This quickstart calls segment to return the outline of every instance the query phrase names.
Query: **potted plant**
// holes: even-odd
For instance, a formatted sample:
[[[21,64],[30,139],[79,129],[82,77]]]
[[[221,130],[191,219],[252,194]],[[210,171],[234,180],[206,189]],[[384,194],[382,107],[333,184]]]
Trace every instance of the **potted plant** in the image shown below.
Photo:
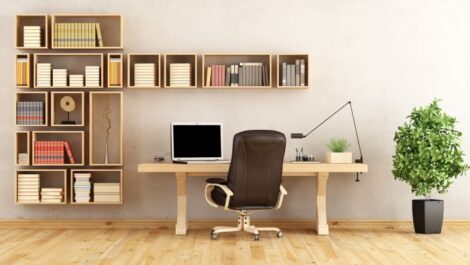
[[[326,159],[327,163],[352,163],[352,153],[350,152],[344,152],[349,148],[350,144],[347,139],[343,138],[332,138],[329,143],[328,146],[331,152],[327,152]]]
[[[469,166],[463,161],[464,155],[460,147],[460,138],[462,133],[454,128],[457,119],[448,115],[441,110],[438,99],[434,101],[428,106],[413,109],[408,122],[398,128],[394,138],[396,149],[393,159],[393,172],[394,178],[408,183],[411,187],[412,192],[418,196],[425,196],[425,199],[416,199],[412,201],[412,207],[414,227],[416,233],[432,234],[441,232],[443,220],[444,204],[443,200],[431,200],[431,193],[434,189],[441,194],[446,192],[456,177],[465,173]]]

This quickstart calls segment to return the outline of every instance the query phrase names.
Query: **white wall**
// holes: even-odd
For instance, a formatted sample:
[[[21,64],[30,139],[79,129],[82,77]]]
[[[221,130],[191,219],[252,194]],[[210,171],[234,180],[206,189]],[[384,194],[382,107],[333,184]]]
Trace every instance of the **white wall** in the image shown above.
[[[174,121],[219,121],[224,123],[226,156],[230,155],[232,135],[244,129],[266,128],[279,130],[287,134],[307,131],[349,99],[353,101],[365,159],[371,170],[356,183],[352,174],[333,174],[328,186],[328,213],[332,219],[410,219],[412,195],[408,186],[393,179],[391,157],[394,151],[393,134],[414,106],[427,104],[435,97],[443,99],[443,108],[461,122],[457,126],[464,132],[463,149],[470,153],[469,83],[470,59],[470,1],[417,0],[413,1],[339,0],[330,1],[310,0],[254,0],[226,1],[214,0],[184,1],[180,0],[126,1],[96,0],[70,1],[1,0],[0,87],[0,218],[175,218],[175,181],[171,176],[138,174],[136,168],[139,162],[150,161],[154,154],[169,154],[169,122]],[[270,52],[307,52],[311,54],[310,75],[310,90],[251,89],[201,90],[157,90],[143,89],[125,90],[125,204],[120,206],[18,206],[14,204],[13,132],[14,102],[14,18],[17,13],[59,13],[64,12],[106,12],[123,13],[125,20],[125,52]],[[314,218],[314,178],[285,179],[285,185],[289,192],[285,205],[280,211],[260,214],[264,218]],[[294,157],[294,148],[302,146],[322,160],[326,142],[333,136],[345,136],[353,140],[353,127],[348,113],[344,112],[305,140],[288,140],[287,159]],[[457,219],[470,218],[470,177],[460,177],[446,196],[436,196],[445,199],[447,218]],[[233,216],[207,206],[203,199],[204,177],[189,180],[189,218],[228,218]],[[353,150],[357,158],[357,149],[353,144]]]

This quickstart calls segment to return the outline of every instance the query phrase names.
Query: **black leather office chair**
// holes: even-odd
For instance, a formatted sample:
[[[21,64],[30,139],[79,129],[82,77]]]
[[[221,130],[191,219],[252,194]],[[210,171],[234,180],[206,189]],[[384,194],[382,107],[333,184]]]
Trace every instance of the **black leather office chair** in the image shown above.
[[[234,136],[233,143],[232,159],[230,165],[227,180],[216,178],[212,178],[208,179],[205,191],[205,196],[208,203],[212,206],[217,207],[222,206],[226,210],[234,211],[239,213],[238,222],[238,227],[226,227],[220,226],[213,228],[211,233],[212,239],[216,239],[220,233],[244,231],[254,234],[255,240],[259,240],[259,231],[270,231],[277,232],[277,237],[283,237],[282,231],[279,228],[271,227],[258,228],[250,224],[250,211],[254,211],[274,209],[278,209],[282,206],[283,196],[288,194],[281,184],[286,141],[284,134],[275,131],[265,130],[251,130],[238,133]]]

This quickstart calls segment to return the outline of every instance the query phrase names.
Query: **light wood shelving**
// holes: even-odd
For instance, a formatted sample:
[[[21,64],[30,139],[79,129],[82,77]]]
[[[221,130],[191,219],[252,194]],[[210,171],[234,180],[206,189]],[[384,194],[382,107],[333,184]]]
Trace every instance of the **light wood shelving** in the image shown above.
[[[63,205],[67,203],[67,170],[63,169],[20,169],[16,170],[15,177],[15,203],[25,205],[38,205],[42,204],[55,205]],[[32,203],[28,202],[18,202],[18,174],[40,174],[40,188],[63,188],[63,202],[58,203],[36,202]]]
[[[196,88],[198,83],[197,72],[198,74],[198,65],[197,54],[193,53],[166,53],[163,57],[164,63],[163,61],[164,81],[164,88]],[[191,63],[191,86],[170,86],[170,63]]]
[[[160,82],[161,78],[160,73],[160,54],[154,53],[129,53],[127,58],[127,84],[128,88],[160,88]],[[136,86],[135,81],[135,71],[134,67],[136,63],[155,63],[155,81],[153,86]]]
[[[124,71],[123,73],[124,65],[124,57],[122,53],[108,53],[107,58],[107,75],[106,82],[108,88],[123,88],[124,84]],[[112,63],[111,60],[119,60],[120,62],[121,63],[117,62]]]
[[[278,89],[279,88],[308,88],[309,86],[309,54],[305,54],[297,53],[299,54],[292,53],[294,54],[277,54],[276,66],[277,80],[276,80]],[[296,61],[297,60],[304,60],[305,62],[305,85],[291,86],[293,85],[282,85],[282,63],[293,64],[295,65]]]
[[[123,113],[124,105],[122,92],[113,91],[109,92],[90,92],[90,102],[89,106],[90,120],[89,134],[90,140],[89,151],[90,165],[95,166],[122,166],[123,162]],[[111,128],[109,130],[109,145],[106,144],[106,135],[108,127],[108,122],[105,117],[108,111],[111,124]],[[108,154],[108,163],[106,163],[106,151]]]
[[[31,58],[30,54],[17,54],[16,57],[15,61],[16,73],[16,87],[19,88],[30,88],[31,84],[31,76],[32,78],[31,71]],[[26,59],[25,62],[19,63],[19,59],[22,60]]]
[[[79,127],[85,125],[85,93],[77,91],[56,91],[51,93],[51,127]],[[65,96],[70,96],[75,102],[75,110],[69,113],[69,118],[67,112],[62,109],[60,104],[61,100]],[[64,121],[68,121],[70,118],[70,121],[75,121],[75,124],[61,123]]]
[[[70,183],[70,194],[71,192],[70,203],[72,204],[83,205],[87,205],[91,204],[98,205],[103,204],[101,205],[117,204],[121,205],[123,202],[123,169],[72,169],[71,171],[69,183]],[[92,201],[88,202],[76,202],[74,198],[75,197],[74,184],[74,177],[75,173],[91,173],[90,183],[120,183],[120,202],[95,202],[93,196],[94,196],[93,191],[93,184],[90,192],[91,192]]]
[[[15,111],[16,117],[15,122],[16,126],[29,127],[43,127],[48,126],[48,108],[49,110],[48,101],[48,93],[46,92],[32,91],[30,92],[16,92],[16,98]],[[19,115],[18,102],[20,102],[21,101],[35,101],[42,102],[44,103],[43,116],[43,123],[34,125],[28,124],[19,124],[18,121],[18,113]]]
[[[27,166],[31,165],[30,135],[30,131],[19,131],[15,132],[15,165],[18,166]],[[24,164],[20,164],[19,161],[19,157],[17,156],[21,153],[26,153],[28,157],[28,163]]]
[[[52,38],[51,36],[52,49],[73,49],[88,50],[95,49],[93,50],[106,49],[123,49],[123,19],[122,15],[116,14],[54,14],[51,17]],[[73,24],[67,24],[65,28],[69,27],[69,31],[72,36],[77,36],[76,32],[80,30],[76,25],[76,23],[99,23],[103,45],[101,48],[97,39],[95,46],[90,47],[86,47],[82,45],[70,45],[66,42],[55,42],[56,37],[60,36],[59,30],[55,23],[75,23]],[[97,32],[92,33],[99,36]]]
[[[21,14],[16,16],[16,43],[15,45],[17,49],[31,50],[42,49],[48,49],[48,41],[49,37],[48,24],[48,16],[45,14]],[[41,26],[41,47],[24,47],[24,26]]]
[[[85,135],[84,131],[32,131],[32,165],[35,166],[81,166],[85,165]],[[72,164],[71,163],[59,164],[42,164],[36,163],[34,158],[36,151],[34,147],[36,141],[67,141],[69,144],[76,163]],[[65,161],[68,161],[66,152],[65,154]]]

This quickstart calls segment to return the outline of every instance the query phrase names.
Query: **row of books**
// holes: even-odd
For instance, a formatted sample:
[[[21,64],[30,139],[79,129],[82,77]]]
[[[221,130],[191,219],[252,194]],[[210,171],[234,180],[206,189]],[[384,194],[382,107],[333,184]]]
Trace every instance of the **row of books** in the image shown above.
[[[42,46],[42,36],[41,27],[39,26],[24,26],[23,29],[23,47],[30,48],[38,48]]]
[[[242,63],[225,66],[227,65],[214,65],[207,67],[205,85],[208,86],[217,86],[215,87],[224,86],[270,86],[270,75],[268,65],[262,63],[254,62],[240,62]]]
[[[41,188],[41,196],[40,201],[44,203],[60,203],[64,201],[64,197],[63,188]]]
[[[93,183],[93,198],[94,202],[109,203],[116,203],[121,201],[120,187],[120,183]]]
[[[27,153],[18,153],[17,158],[17,164],[22,165],[28,165],[30,164],[29,159],[29,154]]]
[[[29,65],[28,58],[17,58],[16,63],[16,82],[17,86],[27,86],[29,83],[29,73],[28,68],[29,70]]]
[[[134,85],[137,87],[142,87],[155,86],[156,82],[155,77],[155,72],[156,70],[155,63],[135,63],[134,66]]]
[[[52,79],[51,80],[52,71],[52,67],[51,63],[36,63],[36,86],[41,87],[50,87]]]
[[[111,57],[109,61],[108,78],[109,78],[108,82],[110,86],[122,86],[121,80],[122,78],[122,58],[115,58]]]
[[[281,85],[284,86],[304,86],[306,85],[305,74],[306,69],[305,66],[305,60],[303,59],[296,59],[294,64],[288,64],[285,62],[282,63],[282,81]]]
[[[36,70],[37,74],[36,79],[36,86],[39,87],[93,87],[100,87],[101,81],[100,66],[85,66],[85,75],[81,74],[69,74],[68,69],[53,69],[51,63],[36,63]]]
[[[170,84],[168,84],[172,87],[187,87],[191,86],[191,77],[192,67],[191,63],[172,63],[169,65],[170,75]]]
[[[54,47],[103,47],[103,41],[100,23],[54,23],[53,29],[54,33],[53,43]]]
[[[68,70],[66,69],[52,69],[52,86],[55,87],[64,87],[68,86]]]
[[[90,181],[91,175],[90,173],[75,173],[74,176],[75,181],[74,182],[74,198],[75,202],[80,203],[87,203],[91,201],[91,185]]]
[[[34,154],[33,158],[34,164],[59,164],[57,165],[65,164],[65,159],[67,155],[69,165],[70,164],[76,164],[70,145],[67,141],[52,141],[34,141]]]
[[[17,183],[17,201],[20,203],[40,203],[40,174],[18,174]]]
[[[16,113],[16,125],[44,125],[45,121],[44,116],[45,111],[44,108],[44,102],[40,101],[18,101],[16,108],[17,108]]]

